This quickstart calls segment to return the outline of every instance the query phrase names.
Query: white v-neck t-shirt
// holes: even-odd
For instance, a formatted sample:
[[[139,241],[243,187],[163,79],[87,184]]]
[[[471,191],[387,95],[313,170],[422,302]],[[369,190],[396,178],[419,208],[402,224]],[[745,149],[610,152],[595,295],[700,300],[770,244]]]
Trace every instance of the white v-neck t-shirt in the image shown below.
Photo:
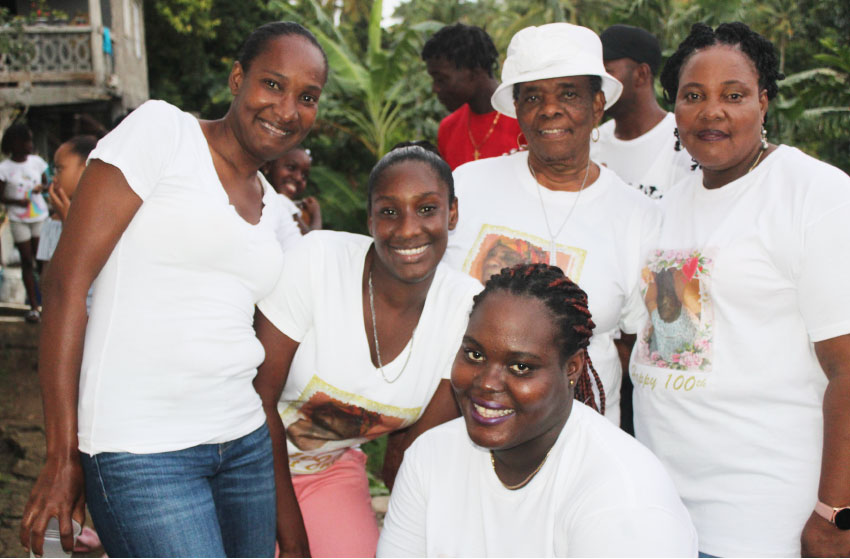
[[[178,450],[205,443],[228,442],[251,432],[264,424],[265,416],[252,381],[265,354],[253,330],[254,304],[274,288],[284,261],[275,233],[282,220],[278,196],[258,172],[264,191],[262,217],[256,226],[245,221],[231,205],[214,167],[210,149],[197,119],[162,101],[147,101],[101,141],[89,156],[117,167],[143,203],[125,230],[94,283],[93,301],[86,334],[80,381],[79,418],[79,449],[85,453],[114,452],[151,453]]]
[[[278,287],[257,306],[278,329],[299,343],[278,408],[286,428],[291,472],[298,475],[324,471],[349,448],[382,435],[411,425],[422,415],[441,379],[448,378],[465,330],[474,295],[483,288],[478,282],[441,264],[437,267],[413,338],[396,358],[383,366],[383,374],[371,361],[368,338],[373,333],[365,328],[362,288],[365,259],[372,242],[370,237],[342,232],[313,231],[285,252],[286,264]]]

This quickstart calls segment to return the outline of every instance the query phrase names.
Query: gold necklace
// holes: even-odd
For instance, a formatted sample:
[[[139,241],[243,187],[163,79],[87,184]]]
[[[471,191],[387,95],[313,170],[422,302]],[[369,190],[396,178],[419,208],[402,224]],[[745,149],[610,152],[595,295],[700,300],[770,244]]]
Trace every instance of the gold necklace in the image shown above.
[[[474,140],[471,128],[471,109],[469,109],[467,124],[467,130],[469,139],[474,151],[473,156],[474,161],[480,159],[480,149],[487,141],[492,134],[499,120],[501,113],[497,112],[493,120],[489,129],[480,143],[476,144],[475,140]]]
[[[768,147],[761,147],[757,156],[755,160],[748,170],[747,173],[751,172],[759,162],[762,156],[766,151]]]
[[[552,448],[550,447],[543,459],[535,469],[521,482],[515,485],[510,485],[503,482],[496,471],[496,467],[494,451],[490,450],[491,465],[497,478],[504,487],[509,490],[516,490],[521,488],[528,484],[532,479],[541,469],[545,463],[550,453]]]

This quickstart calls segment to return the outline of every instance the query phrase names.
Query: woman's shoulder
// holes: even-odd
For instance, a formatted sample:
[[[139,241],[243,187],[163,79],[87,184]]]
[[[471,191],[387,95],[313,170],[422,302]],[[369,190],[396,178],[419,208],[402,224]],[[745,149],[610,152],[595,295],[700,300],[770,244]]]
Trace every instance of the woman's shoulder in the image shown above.
[[[802,182],[810,183],[812,186],[821,184],[824,186],[837,185],[844,187],[850,186],[850,176],[839,168],[809,155],[797,148],[782,144],[778,146],[772,156],[775,160],[774,166],[780,170],[780,176],[784,178],[783,182],[793,185],[798,185]]]
[[[661,463],[645,446],[613,424],[607,419],[590,408],[575,401],[567,425],[575,421],[574,429],[582,434],[570,437],[575,441],[580,441],[580,448],[571,448],[568,452],[581,457],[583,484],[597,484],[604,480],[611,490],[623,493],[623,498],[642,496],[658,491],[675,494],[672,481]]]
[[[482,290],[483,286],[480,282],[467,274],[459,271],[440,261],[435,273],[434,286],[440,290],[445,292],[447,296],[458,298],[470,298]]]
[[[479,191],[485,193],[492,193],[494,188],[503,183],[513,186],[516,171],[526,166],[528,152],[517,152],[512,154],[493,157],[468,162],[456,168],[453,173],[456,189],[465,193]]]
[[[426,456],[437,454],[448,456],[455,455],[460,452],[472,450],[476,448],[468,436],[464,418],[460,417],[434,427],[428,430],[415,439],[408,451],[411,455]]]
[[[328,230],[318,230],[307,233],[291,248],[287,250],[286,254],[307,260],[325,270],[331,267],[344,268],[359,265],[367,252],[372,240],[371,238],[360,234]]]

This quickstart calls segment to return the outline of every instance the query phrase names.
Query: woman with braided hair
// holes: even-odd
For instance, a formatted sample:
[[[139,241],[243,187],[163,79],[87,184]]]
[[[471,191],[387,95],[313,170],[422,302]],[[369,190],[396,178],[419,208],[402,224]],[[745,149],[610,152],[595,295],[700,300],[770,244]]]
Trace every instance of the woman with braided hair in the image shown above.
[[[696,556],[697,535],[669,477],[655,456],[603,417],[606,396],[586,350],[594,327],[585,292],[563,274],[559,268],[545,264],[522,264],[493,275],[475,300],[466,332],[452,369],[451,380],[463,417],[423,433],[407,451],[397,478],[378,548],[378,556],[546,556]]]

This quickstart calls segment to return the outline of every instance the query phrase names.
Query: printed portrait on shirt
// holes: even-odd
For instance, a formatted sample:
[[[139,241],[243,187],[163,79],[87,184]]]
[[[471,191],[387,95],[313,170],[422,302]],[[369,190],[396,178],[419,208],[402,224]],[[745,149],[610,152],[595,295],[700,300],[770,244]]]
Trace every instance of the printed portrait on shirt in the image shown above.
[[[493,275],[499,273],[501,269],[523,263],[549,263],[551,245],[548,240],[504,227],[484,224],[464,263],[463,271],[473,277],[484,283]],[[555,243],[556,263],[574,282],[578,282],[587,252],[579,248]]]
[[[403,408],[388,406],[342,390],[327,383],[314,375],[297,400],[289,402],[279,407],[279,412],[286,428],[287,439],[298,451],[290,451],[290,466],[297,473],[315,472],[324,470],[349,448],[412,424],[420,416],[421,407]]]
[[[678,370],[711,371],[712,362],[712,333],[713,313],[709,296],[711,260],[696,251],[656,251],[642,272],[642,292],[649,316],[648,320],[638,340],[638,361],[642,364]]]

